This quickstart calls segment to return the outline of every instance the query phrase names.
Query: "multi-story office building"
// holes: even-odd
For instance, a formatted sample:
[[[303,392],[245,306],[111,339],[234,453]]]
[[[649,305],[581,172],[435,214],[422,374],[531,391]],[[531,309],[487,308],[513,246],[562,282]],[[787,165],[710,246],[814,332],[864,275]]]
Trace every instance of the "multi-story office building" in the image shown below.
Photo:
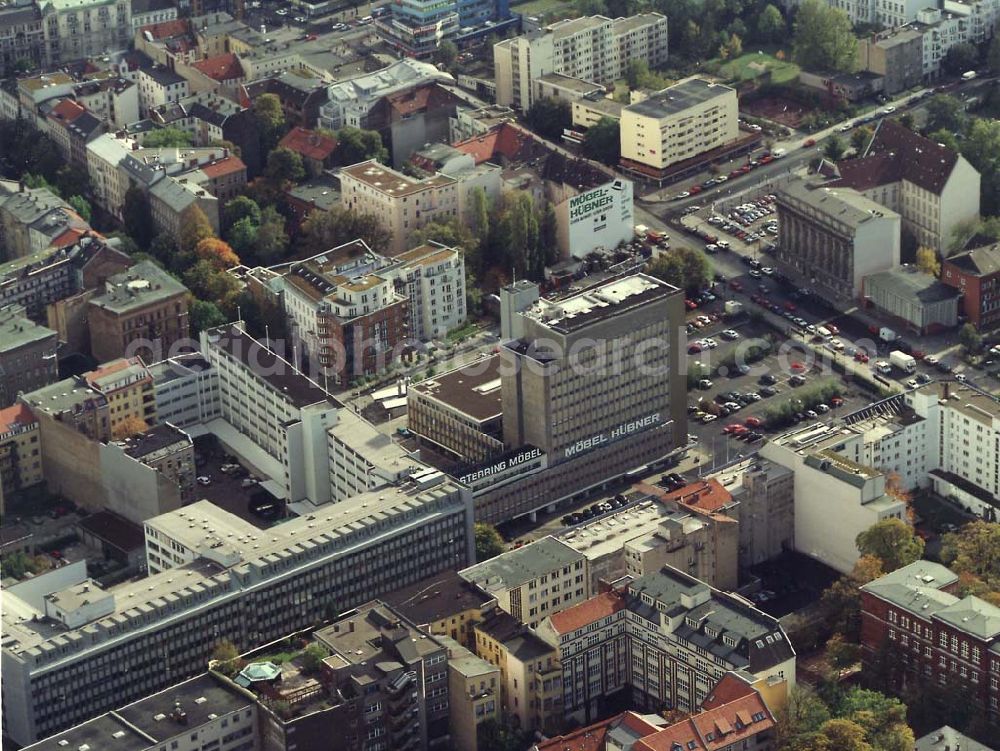
[[[58,341],[56,332],[46,327],[38,325],[23,315],[23,308],[16,305],[0,308],[0,409],[14,403],[19,393],[32,391],[55,381],[58,375],[57,350]]]
[[[464,256],[462,250],[429,243],[405,252],[395,258],[403,264],[393,270],[393,277],[409,301],[410,322],[408,335],[422,341],[445,336],[449,331],[462,325],[467,317]]]
[[[889,119],[883,119],[879,124],[871,141],[861,157],[839,162],[828,168],[836,178],[825,186],[832,188],[850,188],[901,217],[902,227],[912,233],[918,243],[943,252],[948,248],[959,225],[979,220],[980,175],[960,154],[918,134]],[[779,235],[780,246],[785,246],[784,237]]]
[[[353,744],[348,734],[346,747],[365,751],[379,749],[432,749],[449,743],[449,686],[447,649],[434,637],[426,634],[382,602],[374,601],[357,607],[352,613],[313,633],[314,640],[332,650],[332,655],[324,661],[331,671],[336,691],[344,698],[356,698],[363,706],[363,721],[357,724],[366,737],[357,737]]]
[[[252,458],[257,467],[278,484],[279,496],[294,502],[306,499],[317,505],[331,499],[327,430],[334,424],[339,406],[324,390],[263,344],[251,337],[237,325],[229,325],[201,333],[201,351],[215,372],[219,382],[219,413],[231,428],[246,437],[258,450]]]
[[[665,567],[662,571],[644,576],[632,582],[627,589],[627,608],[615,614],[626,627],[631,662],[629,682],[634,705],[658,710],[664,707],[690,712],[705,701],[712,689],[727,671],[744,671],[769,684],[784,684],[786,694],[795,686],[795,652],[779,622],[734,596],[720,592],[677,570]]]
[[[407,56],[418,58],[426,58],[433,55],[442,41],[455,35],[459,28],[459,16],[457,3],[453,0],[442,2],[435,0],[404,0],[392,6],[391,12],[379,17],[375,25],[380,38]]]
[[[196,561],[106,589],[86,580],[68,584],[56,576],[49,591],[46,578],[35,578],[37,599],[28,602],[4,589],[2,614],[4,690],[3,717],[6,734],[19,743],[29,743],[202,671],[214,643],[225,638],[242,651],[274,640],[431,574],[464,566],[474,557],[471,504],[467,491],[439,475],[360,496],[325,512],[293,519],[264,532],[219,509],[180,509],[158,519],[147,531],[150,551],[153,543],[170,549],[174,543],[200,552]],[[243,523],[245,533],[229,538],[215,531],[221,519],[224,527]]]
[[[943,283],[957,289],[962,295],[960,302],[961,309],[969,321],[981,331],[990,331],[1000,326],[1000,245],[995,244],[971,249],[943,259],[940,278]]]
[[[567,720],[586,722],[605,713],[615,694],[629,686],[630,670],[625,619],[620,616],[628,607],[623,593],[611,589],[559,613],[547,617],[538,628],[538,635],[558,650],[559,661],[562,667],[563,711]]]
[[[739,135],[737,92],[729,87],[695,78],[679,83],[622,110],[620,122],[621,134],[621,152],[623,163],[660,172],[672,166],[736,141]]]
[[[5,499],[13,492],[38,484],[43,481],[39,425],[31,411],[23,404],[16,404],[0,410],[0,513],[4,510]]]
[[[941,685],[960,685],[977,710],[994,722],[1000,719],[1000,608],[971,595],[963,597],[958,595],[958,577],[943,565],[920,560],[861,586],[861,636],[863,665],[868,671],[889,664],[889,679],[899,689],[922,686],[934,680]]]
[[[110,53],[128,49],[132,37],[131,16],[131,0],[49,0],[40,4],[45,40],[45,63],[52,65],[60,65],[88,58],[101,57]]]
[[[90,299],[87,306],[87,315],[90,332],[91,353],[100,363],[123,357],[140,356],[149,361],[158,361],[175,353],[171,349],[188,335],[188,289],[157,265],[149,261],[140,261],[128,270],[110,277],[105,281],[103,291]]]
[[[132,751],[156,751],[169,748],[173,751],[201,751],[206,748],[221,751],[256,751],[264,746],[258,727],[258,706],[254,699],[216,674],[204,673],[196,677],[178,684],[121,708],[113,710],[28,747],[32,751],[58,751],[62,749],[116,749]]]
[[[199,352],[164,360],[149,366],[154,381],[154,396],[158,420],[180,427],[207,422],[220,416],[219,382],[210,364]]]
[[[505,452],[502,425],[503,418],[500,376],[500,358],[495,356],[478,363],[476,369],[460,368],[411,385],[407,391],[408,428],[436,451],[463,465],[474,466]]]
[[[340,169],[342,206],[358,213],[372,215],[391,236],[390,246],[384,250],[386,255],[397,256],[406,250],[410,234],[431,222],[458,219],[460,211],[457,180],[443,175],[437,175],[424,179],[416,179],[390,169],[372,160]]]
[[[589,597],[590,589],[585,556],[551,535],[458,572],[462,577],[496,598],[498,606],[521,622],[535,628],[547,616],[561,611]]]
[[[106,363],[82,376],[87,385],[104,396],[109,405],[110,428],[113,436],[118,436],[121,430],[129,424],[135,425],[139,420],[149,427],[157,422],[156,406],[152,374],[139,357],[117,359]]]
[[[385,270],[387,260],[373,253],[363,241],[357,240],[289,266],[283,278],[285,312],[296,335],[311,358],[339,384],[345,385],[362,376],[380,373],[389,367],[399,355],[408,336],[409,310],[407,298],[398,292],[391,276]]]
[[[396,590],[381,598],[396,611],[429,633],[452,639],[465,646],[473,646],[473,624],[485,619],[496,609],[497,601],[495,597],[460,576],[458,572],[450,571],[420,581],[408,587]]]
[[[547,734],[562,726],[562,673],[558,658],[558,651],[515,617],[503,611],[497,611],[493,616],[475,625],[475,651],[478,656],[500,669],[500,702],[503,721],[520,729],[541,731]]]
[[[886,492],[886,473],[863,463],[864,451],[862,436],[848,429],[816,423],[775,437],[761,449],[760,456],[792,470],[794,477],[794,542],[796,550],[819,560],[843,573],[850,571],[860,555],[855,542],[857,535],[879,521],[890,518],[905,519],[905,502]],[[839,520],[836,525],[828,524],[832,514]]]
[[[527,111],[537,96],[537,79],[553,73],[600,84],[608,84],[622,77],[629,61],[635,59],[644,60],[652,69],[666,63],[668,47],[667,18],[658,13],[647,13],[613,20],[600,15],[560,21],[541,30],[502,41],[494,45],[494,65],[496,74],[497,104]]]
[[[896,212],[848,187],[828,187],[798,179],[784,185],[776,191],[776,204],[779,220],[779,244],[776,256],[778,268],[802,286],[809,286],[818,295],[832,303],[844,304],[859,297],[863,290],[863,278],[899,265],[901,218]]]

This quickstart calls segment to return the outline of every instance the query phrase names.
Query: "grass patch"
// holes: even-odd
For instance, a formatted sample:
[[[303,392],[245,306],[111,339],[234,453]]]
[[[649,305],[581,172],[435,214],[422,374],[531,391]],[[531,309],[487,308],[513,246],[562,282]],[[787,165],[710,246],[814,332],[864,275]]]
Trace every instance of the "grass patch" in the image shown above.
[[[479,326],[474,322],[473,322],[454,329],[448,332],[446,338],[449,343],[456,343],[479,332]]]
[[[254,658],[253,662],[270,662],[279,666],[293,660],[301,654],[303,650],[292,650],[288,651],[271,653]]]
[[[779,60],[771,54],[759,54],[755,51],[728,61],[715,61],[719,66],[719,75],[727,80],[738,81],[750,80],[759,76],[765,70],[771,71],[772,83],[786,83],[796,79],[800,71],[799,65],[787,60]]]
[[[552,13],[570,13],[574,11],[573,3],[562,0],[529,0],[528,2],[520,3],[512,3],[512,7],[516,9],[517,12],[527,16],[537,16],[546,15]]]

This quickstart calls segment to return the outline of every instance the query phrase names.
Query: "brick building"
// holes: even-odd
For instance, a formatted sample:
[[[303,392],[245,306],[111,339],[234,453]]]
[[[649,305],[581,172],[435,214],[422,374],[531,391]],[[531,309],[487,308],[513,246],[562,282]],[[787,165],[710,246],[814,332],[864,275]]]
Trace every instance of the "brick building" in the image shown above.
[[[957,575],[942,565],[921,559],[861,587],[862,626],[861,631],[862,657],[865,670],[873,670],[887,660],[889,677],[899,690],[935,681],[942,686],[961,686],[977,709],[995,723],[1000,716],[1000,608],[974,596],[960,597],[957,593],[959,580]]]
[[[945,259],[942,264],[941,277],[942,282],[959,290],[963,295],[960,302],[961,310],[978,330],[990,330],[1000,325],[1000,243],[968,250]]]

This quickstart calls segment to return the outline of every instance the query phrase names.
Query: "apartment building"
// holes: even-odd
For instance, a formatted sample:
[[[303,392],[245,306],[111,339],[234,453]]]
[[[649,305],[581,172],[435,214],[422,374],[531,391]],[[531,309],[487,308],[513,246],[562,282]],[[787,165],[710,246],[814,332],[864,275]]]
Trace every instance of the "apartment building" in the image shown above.
[[[703,703],[727,671],[744,671],[769,686],[777,687],[780,695],[786,696],[795,687],[795,652],[778,620],[757,610],[741,598],[721,592],[669,566],[660,571],[640,577],[627,587],[627,607],[615,615],[624,626],[629,639],[631,666],[629,682],[634,706],[660,711],[664,707],[690,712]]]
[[[127,465],[131,463],[118,456],[116,449],[133,462],[155,470],[156,483],[175,487],[181,504],[193,502],[196,492],[196,468],[194,443],[188,434],[165,422],[152,426],[147,430],[112,443],[100,450],[108,454],[101,462],[109,466],[113,463]],[[126,466],[119,472],[112,470],[105,473],[105,478],[110,484],[116,476],[126,477],[131,474]],[[162,506],[154,510],[160,513],[169,509]],[[131,486],[134,492],[141,486],[137,483]],[[142,475],[149,476],[144,470]]]
[[[208,362],[200,353],[191,353],[164,360],[148,366],[153,378],[154,400],[159,421],[180,427],[207,422],[221,415],[218,378]]]
[[[73,98],[83,106],[108,129],[120,129],[137,122],[140,118],[138,88],[134,82],[118,76],[110,76],[92,80],[80,81],[73,86]],[[86,156],[81,166],[86,167]]]
[[[829,168],[835,179],[826,185],[830,188],[849,188],[900,216],[902,226],[916,238],[917,243],[943,252],[948,248],[959,225],[979,219],[980,174],[959,154],[920,135],[885,117],[880,122],[868,147],[860,157],[839,162]],[[784,238],[779,234],[780,245],[785,246]]]
[[[618,614],[624,614],[627,604],[625,594],[612,590],[598,594],[559,613],[547,617],[538,627],[537,634],[556,649],[562,670],[562,708],[566,721],[589,723],[593,718],[604,715],[615,700],[615,695],[629,686],[630,668],[625,620]]]
[[[562,673],[556,648],[542,639],[531,629],[509,613],[497,611],[493,616],[475,625],[475,651],[478,656],[499,668],[501,716],[504,722],[521,729],[541,731],[547,734],[562,726]]]
[[[120,220],[125,194],[130,186],[125,174],[118,169],[118,165],[133,151],[138,149],[138,144],[131,138],[105,133],[87,144],[87,163],[92,195],[95,203],[107,210]]]
[[[695,78],[678,83],[637,103],[625,107],[620,114],[622,164],[632,164],[661,172],[671,166],[736,141],[739,135],[737,95],[735,89]]]
[[[188,219],[188,212],[196,207],[203,212],[214,232],[219,233],[220,221],[219,199],[195,181],[192,173],[184,177],[176,178],[167,177],[156,182],[149,191],[149,203],[154,226],[158,234],[166,234],[173,237],[179,237],[182,229]]]
[[[257,751],[264,746],[257,726],[259,710],[254,699],[216,674],[203,673],[198,676],[146,697],[119,709],[115,709],[27,747],[31,751],[58,751],[62,749],[127,749],[131,751],[153,751],[168,748],[178,751],[202,751],[205,747],[222,751]]]
[[[56,332],[33,322],[24,315],[21,306],[0,307],[0,409],[13,404],[19,393],[32,391],[56,380],[58,376],[57,349],[58,344]]]
[[[190,85],[187,79],[168,67],[162,66],[141,68],[138,73],[138,84],[140,115],[147,118],[154,109],[163,105],[177,102],[191,94]]]
[[[408,298],[398,292],[392,277],[385,269],[388,264],[385,258],[372,252],[362,240],[356,240],[289,266],[283,277],[283,304],[291,327],[312,359],[339,384],[345,385],[360,377],[382,372],[394,362],[410,334],[408,325],[410,314]]]
[[[316,505],[331,500],[327,430],[335,423],[337,410],[341,407],[325,391],[277,354],[234,324],[201,332],[201,352],[215,373],[219,384],[219,414],[229,427],[219,426],[227,435],[233,430],[232,440],[240,440],[240,448],[256,466],[276,484],[276,495],[292,502],[307,500]]]
[[[51,247],[64,247],[71,244],[91,228],[89,226],[70,205],[46,188],[31,189],[26,187],[23,182],[0,181],[0,248],[6,261],[23,258],[42,252]],[[68,153],[64,157],[70,159]]]
[[[0,10],[0,62],[5,70],[9,70],[17,62],[23,60],[30,61],[33,68],[41,65],[46,59],[45,31],[43,27],[41,10],[35,2],[25,5],[8,5]]]
[[[496,598],[498,607],[534,629],[547,616],[560,612],[591,596],[585,557],[564,542],[551,536],[546,537],[460,571],[459,575]]]
[[[477,751],[478,745],[479,726],[487,721],[499,722],[501,716],[500,693],[500,672],[498,667],[477,656],[469,649],[448,637],[440,637],[439,641],[445,645],[448,651],[449,696],[451,737],[454,748],[466,751]]]
[[[450,331],[463,325],[467,317],[464,255],[461,250],[434,243],[407,250],[395,258],[401,264],[393,273],[397,285],[409,301],[409,336],[424,341],[443,337]]]
[[[396,590],[383,596],[382,600],[396,611],[428,633],[451,639],[464,646],[471,647],[474,643],[473,626],[487,617],[496,609],[497,602],[495,597],[460,576],[458,572],[450,571],[420,580],[411,586]]]
[[[958,685],[967,691],[967,699],[992,722],[997,722],[1000,711],[1000,609],[972,595],[961,597],[958,593],[958,577],[944,566],[928,561],[920,560],[888,574],[861,587],[861,637],[863,666],[871,671],[888,659],[891,668],[888,678],[900,691],[903,687],[927,684],[935,680],[939,685]]]
[[[0,511],[4,510],[5,499],[18,490],[36,485],[43,482],[41,449],[39,443],[40,432],[38,422],[30,410],[23,404],[18,403],[0,410]]]
[[[858,68],[883,77],[885,94],[892,95],[922,83],[924,77],[923,58],[923,35],[912,29],[894,30],[859,38],[858,43]]]
[[[893,268],[899,265],[901,217],[895,211],[847,186],[830,187],[797,179],[783,185],[775,192],[779,229],[776,263],[778,269],[831,303],[842,304],[858,299],[863,291],[863,281],[866,276]]]
[[[156,406],[152,374],[139,357],[117,359],[106,363],[94,370],[83,374],[82,379],[89,387],[103,396],[108,403],[111,434],[115,437],[124,437],[122,432],[140,421],[149,427],[157,422]]]
[[[61,65],[89,58],[98,58],[107,54],[128,49],[132,37],[131,16],[131,0],[50,0],[40,4],[45,41],[44,50],[46,65]]]
[[[132,22],[133,33],[144,26],[172,21],[177,19],[177,8],[167,0],[131,0]]]
[[[418,180],[388,168],[373,160],[342,168],[338,173],[341,181],[341,206],[359,213],[372,215],[392,237],[388,248],[375,250],[396,257],[407,249],[410,234],[431,222],[457,219],[460,213],[458,183],[455,179],[441,175]]]
[[[850,571],[860,555],[855,544],[856,536],[877,522],[888,518],[905,519],[905,503],[894,496],[886,494],[886,474],[880,470],[862,463],[864,450],[861,435],[846,428],[816,424],[792,430],[769,441],[759,452],[762,457],[790,469],[794,475],[794,542],[796,550],[817,559],[843,573]],[[831,513],[835,515],[839,523],[830,526]]]
[[[645,13],[625,18],[611,19],[601,15],[559,21],[540,30],[502,41],[494,45],[494,61],[498,105],[515,107],[524,111],[530,108],[538,94],[536,81],[552,73],[604,85],[622,77],[630,59],[645,60],[653,69],[666,63],[668,49],[667,18],[658,13]]]
[[[150,261],[140,261],[126,271],[106,278],[102,291],[89,300],[86,313],[90,332],[90,347],[92,355],[100,362],[107,362],[117,358],[139,356],[151,362],[159,361],[172,354],[177,344],[188,337],[188,290],[172,276]]]
[[[42,600],[29,602],[3,590],[4,726],[9,736],[24,745],[67,728],[120,704],[170,686],[179,679],[201,673],[215,642],[226,638],[242,651],[273,641],[326,617],[324,613],[355,607],[392,589],[473,559],[472,511],[467,492],[439,476],[437,484],[407,484],[356,497],[333,513],[291,519],[261,535],[260,530],[218,509],[213,516],[183,508],[170,514],[176,531],[161,543],[169,547],[171,539],[188,543],[196,532],[209,541],[196,561],[131,582],[104,589],[90,581],[88,594],[63,601],[56,618],[46,614]],[[214,548],[213,525],[218,515],[245,526],[242,540],[233,538]],[[58,599],[68,586],[60,579],[51,591]],[[39,592],[46,591],[46,580],[36,580]],[[185,516],[198,519],[195,530]],[[94,684],[94,670],[104,677]]]
[[[970,323],[981,331],[989,331],[1000,327],[1000,245],[994,244],[967,250],[943,259],[940,277],[942,283],[956,289],[961,295],[960,304],[962,312]]]

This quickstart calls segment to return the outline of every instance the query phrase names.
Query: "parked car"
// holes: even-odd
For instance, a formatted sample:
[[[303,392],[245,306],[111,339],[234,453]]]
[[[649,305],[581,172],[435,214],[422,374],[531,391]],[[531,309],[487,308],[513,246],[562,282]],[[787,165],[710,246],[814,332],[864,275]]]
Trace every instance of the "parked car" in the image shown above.
[[[212,479],[208,476],[203,475],[196,478],[197,483],[202,486],[208,486],[212,484]]]

